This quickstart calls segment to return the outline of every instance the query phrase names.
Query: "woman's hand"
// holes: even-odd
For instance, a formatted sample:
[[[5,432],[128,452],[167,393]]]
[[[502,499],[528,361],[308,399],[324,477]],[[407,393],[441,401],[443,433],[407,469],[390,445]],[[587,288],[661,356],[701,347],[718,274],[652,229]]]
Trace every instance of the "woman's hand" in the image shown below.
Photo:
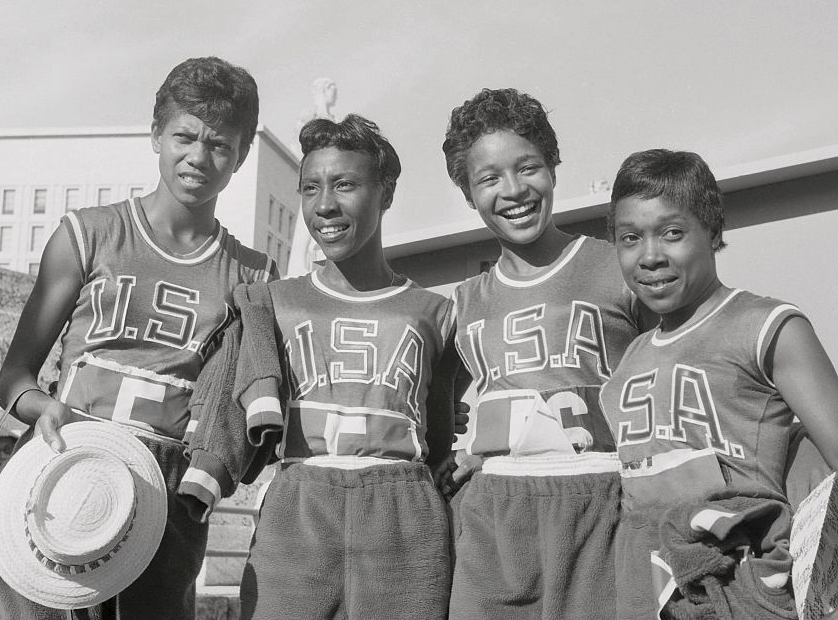
[[[39,398],[46,399],[43,405],[42,411],[35,425],[35,435],[41,434],[45,442],[49,444],[52,449],[57,452],[61,452],[66,449],[66,445],[58,430],[67,423],[84,419],[64,404],[40,392]]]

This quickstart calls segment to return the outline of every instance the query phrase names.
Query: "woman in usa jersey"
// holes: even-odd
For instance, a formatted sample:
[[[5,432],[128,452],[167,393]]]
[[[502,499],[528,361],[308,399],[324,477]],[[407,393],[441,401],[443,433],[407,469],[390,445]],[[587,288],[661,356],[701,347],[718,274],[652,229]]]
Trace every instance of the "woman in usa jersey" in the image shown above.
[[[443,148],[450,176],[501,244],[501,257],[490,271],[468,280],[456,289],[457,347],[475,383],[478,400],[467,450],[485,461],[455,502],[456,559],[450,610],[451,620],[568,618],[614,620],[612,543],[619,509],[619,464],[610,432],[599,408],[599,388],[611,375],[627,346],[640,330],[640,311],[620,275],[612,247],[607,242],[558,230],[552,218],[555,169],[560,160],[557,139],[540,102],[513,89],[485,90],[453,111]]]
[[[381,219],[391,203],[401,167],[395,150],[372,122],[353,114],[339,122],[323,119],[310,120],[299,133],[303,159],[300,176],[302,213],[308,229],[327,259],[323,268],[302,277],[238,288],[234,298],[242,308],[244,340],[255,328],[274,349],[267,360],[281,367],[279,376],[258,378],[243,387],[239,400],[247,411],[249,433],[261,438],[261,429],[282,427],[279,468],[267,491],[245,570],[241,591],[243,620],[366,618],[445,619],[450,585],[449,525],[445,505],[427,467],[448,457],[453,435],[453,368],[444,366],[455,362],[451,301],[394,272],[385,260],[381,240]],[[264,354],[258,359],[238,358],[237,382],[248,367],[266,368]]]
[[[785,498],[784,475],[795,414],[832,470],[838,465],[838,376],[810,324],[797,306],[722,285],[716,272],[715,255],[723,246],[723,196],[705,162],[697,154],[656,149],[632,154],[622,165],[615,180],[608,217],[624,278],[639,298],[662,318],[659,327],[635,339],[602,392],[602,406],[616,438],[622,468],[623,508],[617,542],[618,619],[642,619],[677,616],[679,606],[695,603],[699,597],[669,601],[667,592],[659,599],[653,587],[653,567],[665,560],[663,528],[672,533],[692,508],[732,519],[745,508],[766,512],[771,505],[779,517],[771,524],[773,544],[760,539],[760,528],[752,525],[737,565],[715,591],[707,584],[702,604],[709,606],[715,592],[725,591],[723,604],[733,609],[732,617],[795,618],[789,574],[789,512]],[[679,579],[699,580],[719,531],[695,518],[688,530],[702,551],[685,570],[669,567]],[[689,591],[689,582],[679,581],[682,591]],[[737,604],[748,612],[735,612]]]
[[[243,69],[213,57],[190,59],[174,67],[157,93],[151,136],[161,175],[158,187],[148,195],[108,206],[94,207],[66,214],[44,250],[40,273],[23,313],[0,375],[0,401],[14,416],[38,429],[57,451],[65,449],[59,427],[82,418],[117,423],[131,429],[154,454],[167,481],[168,520],[163,540],[150,566],[130,587],[101,606],[114,617],[141,620],[150,618],[179,620],[195,615],[195,581],[202,565],[208,526],[194,523],[174,494],[187,465],[181,440],[189,420],[188,403],[195,381],[218,334],[232,318],[233,290],[238,284],[275,278],[275,263],[265,255],[243,246],[214,218],[217,197],[245,160],[257,127],[258,95],[254,79]],[[0,618],[66,618],[66,611],[46,609],[11,592],[0,582]],[[64,325],[57,392],[48,396],[38,388],[37,374]]]

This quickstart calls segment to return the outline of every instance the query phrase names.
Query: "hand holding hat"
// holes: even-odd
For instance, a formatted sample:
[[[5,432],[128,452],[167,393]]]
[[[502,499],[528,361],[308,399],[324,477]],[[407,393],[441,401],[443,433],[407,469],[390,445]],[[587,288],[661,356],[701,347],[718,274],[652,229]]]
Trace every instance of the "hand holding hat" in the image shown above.
[[[42,435],[44,441],[50,445],[54,451],[59,452],[65,450],[65,444],[59,430],[63,425],[84,419],[63,403],[56,399],[51,397],[39,388],[31,388],[24,391],[18,398],[16,408],[19,414],[25,410],[29,410],[29,415],[38,415],[34,423],[35,435]]]
[[[114,596],[133,582],[147,567],[157,550],[166,525],[167,503],[165,483],[158,464],[149,450],[127,430],[112,422],[85,421],[67,424],[60,429],[66,449],[58,454],[40,437],[33,438],[12,457],[0,475],[0,577],[21,594],[31,600],[52,608],[73,609],[92,606]]]

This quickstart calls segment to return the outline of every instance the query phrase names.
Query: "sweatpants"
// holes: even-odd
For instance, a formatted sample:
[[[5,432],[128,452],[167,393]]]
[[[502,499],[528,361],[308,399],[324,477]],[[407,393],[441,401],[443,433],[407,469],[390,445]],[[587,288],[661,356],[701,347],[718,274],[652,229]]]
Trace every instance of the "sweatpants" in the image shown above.
[[[520,476],[477,473],[464,489],[455,514],[455,565],[449,616],[451,620],[615,620],[613,543],[620,500],[620,476],[616,471],[558,476]]]
[[[180,441],[151,438],[145,434],[134,433],[151,450],[160,466],[166,483],[168,507],[167,524],[159,547],[149,566],[138,579],[114,598],[94,607],[70,612],[48,608],[26,599],[0,580],[0,620],[113,620],[192,620],[195,616],[195,582],[200,571],[207,542],[208,525],[197,522],[190,518],[184,505],[177,499],[176,492],[180,480],[188,464],[183,455],[183,445]],[[25,435],[20,441],[27,441],[31,435]]]
[[[284,465],[269,484],[253,538],[241,588],[241,620],[316,620],[335,619],[358,620],[445,620],[451,580],[449,526],[445,504],[424,464],[399,462],[348,470],[302,464]]]
[[[651,620],[657,618],[657,604],[654,597],[653,582],[653,567],[650,554],[651,550],[660,550],[660,538],[659,533],[660,523],[666,511],[671,505],[660,504],[638,509],[623,508],[616,534],[615,551],[617,606],[616,620]]]

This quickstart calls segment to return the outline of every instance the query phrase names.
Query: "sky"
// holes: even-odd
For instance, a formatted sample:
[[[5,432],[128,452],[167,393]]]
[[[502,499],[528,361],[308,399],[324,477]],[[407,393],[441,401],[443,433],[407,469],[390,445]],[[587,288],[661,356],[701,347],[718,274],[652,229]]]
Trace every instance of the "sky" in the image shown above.
[[[593,179],[612,180],[621,161],[631,152],[658,146],[699,152],[714,169],[838,143],[838,3],[833,0],[620,0],[498,2],[494,0],[370,0],[130,1],[33,1],[4,3],[0,34],[4,46],[0,63],[0,129],[150,124],[155,91],[173,66],[187,57],[216,55],[249,69],[260,87],[260,121],[297,154],[296,121],[312,106],[311,81],[330,76],[338,85],[337,117],[355,111],[377,122],[398,151],[403,168],[394,203],[385,220],[385,235],[425,227],[441,218],[454,220],[469,216],[463,197],[447,178],[441,147],[450,110],[483,88],[517,87],[541,100],[558,135],[563,162],[557,172],[557,199],[585,195]]]

